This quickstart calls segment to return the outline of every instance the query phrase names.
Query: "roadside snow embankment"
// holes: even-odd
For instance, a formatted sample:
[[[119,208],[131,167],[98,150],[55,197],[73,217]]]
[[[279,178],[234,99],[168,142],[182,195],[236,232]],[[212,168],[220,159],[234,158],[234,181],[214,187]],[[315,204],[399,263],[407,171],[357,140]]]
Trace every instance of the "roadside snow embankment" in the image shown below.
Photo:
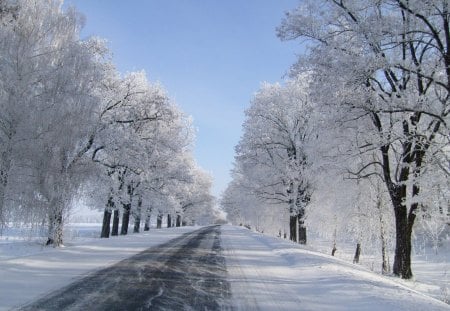
[[[166,242],[188,232],[198,229],[198,227],[180,227],[154,230],[145,233],[114,237],[108,239],[88,238],[71,241],[61,248],[55,248],[43,247],[35,243],[14,241],[0,244],[0,311],[8,310],[34,300],[51,291],[58,289],[91,272],[107,266],[138,253],[146,249]]]
[[[255,233],[241,227],[222,226],[222,239],[229,277],[234,301],[238,310],[420,310],[450,310],[449,305],[403,286],[401,283],[371,272],[362,267],[356,266],[330,256],[308,250],[289,242]]]

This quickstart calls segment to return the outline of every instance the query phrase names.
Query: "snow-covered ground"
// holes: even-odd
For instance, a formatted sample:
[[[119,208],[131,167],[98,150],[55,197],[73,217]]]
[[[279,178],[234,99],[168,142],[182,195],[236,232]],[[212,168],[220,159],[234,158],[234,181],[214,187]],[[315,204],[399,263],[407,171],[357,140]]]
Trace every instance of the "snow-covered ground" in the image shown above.
[[[225,250],[227,266],[232,292],[239,310],[450,310],[450,306],[446,304],[407,287],[398,279],[384,277],[363,267],[351,264],[343,260],[303,248],[292,243],[253,232],[241,227],[222,226],[222,239]]]
[[[450,302],[450,237],[443,236],[442,242],[436,253],[430,242],[420,237],[413,240],[412,264],[413,280],[402,280],[392,276],[392,279],[412,289],[416,290],[440,300]],[[381,255],[373,255],[374,250],[366,245],[362,245],[362,251],[359,264],[369,270],[381,274]],[[318,251],[325,254],[331,254],[332,242],[315,235],[311,234],[307,249]],[[339,241],[337,247],[336,257],[350,263],[352,262],[356,246],[355,243]],[[389,254],[391,267],[393,260],[393,254]]]
[[[8,310],[32,301],[51,291],[58,289],[84,276],[90,272],[105,267],[153,246],[158,245],[198,228],[194,227],[168,228],[159,230],[153,229],[147,233],[133,234],[105,239],[90,237],[94,235],[98,237],[100,231],[99,226],[92,225],[78,226],[67,227],[70,235],[63,248],[42,247],[42,242],[25,241],[20,240],[16,237],[3,237],[0,241],[0,310]]]
[[[306,249],[289,242],[252,232],[243,227],[222,226],[222,241],[234,302],[240,310],[434,310],[450,310],[450,306],[414,290],[408,289],[401,280],[383,277],[363,267],[353,265],[343,260]],[[197,229],[193,227],[174,228],[157,230],[153,228],[150,232],[106,239],[98,239],[99,226],[81,226],[68,227],[65,247],[57,249],[44,247],[35,242],[3,237],[0,241],[0,310],[6,310],[34,300],[53,290],[58,289],[85,275],[139,252],[149,247],[163,243],[184,233]]]

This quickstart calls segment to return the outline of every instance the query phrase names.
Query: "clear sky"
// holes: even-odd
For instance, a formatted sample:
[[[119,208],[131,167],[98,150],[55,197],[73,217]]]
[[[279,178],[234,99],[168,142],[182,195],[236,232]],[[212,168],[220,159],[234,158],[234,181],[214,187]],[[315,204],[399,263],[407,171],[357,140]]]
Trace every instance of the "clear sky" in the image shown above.
[[[197,132],[195,155],[198,164],[215,178],[213,192],[218,197],[230,180],[229,172],[234,158],[234,147],[239,141],[245,109],[263,81],[274,82],[282,80],[300,49],[299,42],[281,42],[276,36],[275,29],[280,23],[285,11],[296,7],[298,0],[81,0],[65,0],[65,6],[73,5],[86,16],[86,24],[81,37],[97,36],[107,39],[118,69],[123,73],[136,70],[145,70],[151,81],[160,81],[171,96],[184,112],[192,116]]]

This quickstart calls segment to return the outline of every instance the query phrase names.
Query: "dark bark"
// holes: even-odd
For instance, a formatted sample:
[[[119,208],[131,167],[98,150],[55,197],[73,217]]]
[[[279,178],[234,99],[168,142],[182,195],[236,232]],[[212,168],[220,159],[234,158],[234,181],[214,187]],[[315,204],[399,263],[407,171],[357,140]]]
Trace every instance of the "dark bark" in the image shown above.
[[[333,246],[332,250],[331,255],[334,256],[337,250],[336,245],[337,244],[333,244]]]
[[[103,221],[102,225],[101,238],[109,238],[110,234],[110,226],[112,210],[114,209],[114,201],[112,196],[110,195],[107,202],[104,212]]]
[[[161,229],[162,227],[162,220],[163,216],[161,212],[159,212],[157,216],[157,229]]]
[[[108,208],[105,208],[104,212],[102,228],[101,233],[101,238],[109,238],[110,234],[110,225],[112,213]]]
[[[301,244],[306,244],[307,242],[306,225],[305,227],[304,220],[304,212],[302,209],[297,216],[298,226],[299,234],[298,243]]]
[[[140,231],[140,223],[141,221],[140,216],[135,216],[134,220],[134,224],[133,233],[139,233]]]
[[[294,242],[298,242],[299,244],[306,244],[307,240],[307,235],[306,228],[304,224],[303,216],[304,212],[299,212],[298,214],[294,215],[290,215],[290,227],[289,225],[290,233],[290,237],[289,235],[290,240]],[[297,230],[298,232],[298,236],[297,235]]]
[[[403,144],[403,166],[399,174],[399,183],[394,183],[391,177],[390,161],[388,152],[390,146],[382,146],[381,148],[384,180],[387,187],[392,204],[394,209],[396,233],[396,243],[393,270],[394,274],[408,280],[413,276],[411,268],[411,241],[412,229],[415,218],[415,211],[417,208],[417,204],[412,204],[408,214],[408,209],[404,202],[407,197],[407,193],[406,182],[411,178],[410,166],[413,160],[412,141],[408,141]],[[420,189],[414,184],[412,196],[418,195]],[[417,174],[421,165],[421,160],[416,164]],[[405,122],[404,127],[405,134],[410,132]],[[416,158],[422,154],[414,152]]]
[[[415,214],[410,214],[408,218],[407,214],[407,210],[405,206],[401,204],[394,209],[395,214],[396,228],[396,245],[395,252],[393,269],[393,273],[398,276],[405,279],[409,279],[413,276],[411,268],[411,243],[412,229],[415,217]]]
[[[354,257],[353,262],[355,264],[359,263],[360,256],[361,250],[361,244],[359,243],[357,243]]]
[[[335,227],[333,235],[333,246],[332,250],[331,255],[334,256],[337,250],[337,246],[336,248],[337,242],[337,230]]]
[[[146,217],[144,225],[144,231],[149,231],[150,229],[150,224],[151,216],[149,213]]]
[[[134,227],[133,232],[135,233],[139,233],[140,229],[141,216],[142,202],[142,198],[143,197],[139,196],[137,204],[137,208],[136,212],[134,216]]]
[[[167,226],[168,228],[172,227],[171,215],[169,213],[167,216]]]
[[[382,256],[382,274],[389,274],[390,270],[389,263],[387,255],[387,250],[386,241],[384,237],[381,238]]]
[[[176,219],[176,227],[180,227],[181,225],[181,215],[177,214]]]
[[[113,213],[113,224],[111,234],[111,236],[118,236],[119,220],[119,210],[115,209]]]
[[[290,240],[294,242],[297,242],[297,216],[295,215],[290,215],[290,223],[289,221],[290,227],[289,225],[290,231]]]
[[[128,231],[129,224],[130,218],[130,213],[131,205],[129,202],[128,204],[124,204],[123,207],[122,223],[120,235],[127,235]]]

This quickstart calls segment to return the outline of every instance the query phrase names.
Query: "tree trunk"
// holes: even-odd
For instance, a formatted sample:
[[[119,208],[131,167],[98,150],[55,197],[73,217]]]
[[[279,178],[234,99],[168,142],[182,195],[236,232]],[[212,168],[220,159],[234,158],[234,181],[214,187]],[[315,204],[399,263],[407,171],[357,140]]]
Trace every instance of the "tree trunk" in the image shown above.
[[[298,243],[301,244],[306,244],[307,242],[306,227],[304,224],[304,211],[301,211],[297,216],[298,234]]]
[[[297,242],[297,217],[294,215],[290,215],[290,240],[294,242]]]
[[[176,227],[180,227],[181,225],[181,215],[179,214],[177,214],[176,219]]]
[[[167,226],[169,229],[172,225],[171,216],[169,213],[167,216]]]
[[[389,274],[390,272],[389,260],[388,258],[386,240],[383,232],[382,231],[381,241],[382,263],[382,274]]]
[[[109,238],[110,234],[110,224],[112,212],[107,208],[105,208],[104,212],[102,228],[101,233],[101,238]]]
[[[120,235],[127,235],[128,231],[129,223],[130,219],[130,215],[131,203],[127,203],[129,204],[124,204],[123,207],[124,211],[122,217],[122,223]]]
[[[399,206],[394,207],[395,218],[396,224],[396,242],[394,262],[393,269],[393,273],[398,276],[405,279],[409,279],[413,276],[411,268],[411,241],[412,229],[415,217],[415,216],[412,212],[408,218],[407,214],[407,208],[402,204],[397,205]]]
[[[163,216],[161,212],[158,212],[157,219],[157,229],[161,229],[162,227],[162,220]]]
[[[331,255],[334,256],[337,250],[337,246],[336,248],[337,242],[337,230],[335,227],[333,235],[333,245]]]
[[[144,231],[149,231],[150,229],[151,213],[150,211],[147,211],[146,218],[145,217]]]
[[[101,238],[109,238],[110,234],[110,228],[111,212],[114,208],[114,203],[112,195],[110,195],[107,202],[104,212],[103,223],[102,225]]]
[[[361,250],[361,243],[358,242],[356,246],[355,254],[354,257],[353,262],[354,264],[358,264],[359,262]]]
[[[119,210],[115,209],[113,215],[113,225],[112,229],[111,236],[118,236],[119,220]]]
[[[139,233],[140,229],[141,215],[142,204],[142,200],[141,196],[139,196],[137,204],[137,207],[136,212],[134,216],[134,227],[133,232],[135,233]]]
[[[384,223],[383,214],[383,200],[381,196],[381,191],[378,184],[377,185],[377,193],[378,191],[377,200],[377,208],[379,212],[380,230],[381,249],[382,263],[382,274],[388,274],[390,273],[390,269],[387,250],[387,243]]]
[[[133,233],[139,233],[140,231],[140,223],[141,221],[140,216],[136,216],[134,220],[134,224]]]
[[[11,169],[12,143],[11,145],[12,138],[15,134],[15,124],[10,122],[9,126],[12,126],[6,130],[7,132],[6,141],[3,142],[2,147],[3,152],[2,154],[2,158],[0,158],[1,163],[0,170],[0,231],[1,234],[5,226],[7,221],[6,217],[5,206],[5,195],[8,182],[10,167]]]
[[[6,223],[6,219],[4,209],[4,201],[5,191],[6,185],[3,185],[3,183],[0,179],[0,235],[4,234],[3,233],[3,228],[4,228]],[[3,174],[2,170],[1,172],[0,170],[0,174]]]
[[[52,205],[53,209],[50,211],[49,220],[49,227],[48,238],[46,244],[47,245],[52,245],[55,247],[61,246],[63,243],[63,215],[62,208],[53,204]]]

